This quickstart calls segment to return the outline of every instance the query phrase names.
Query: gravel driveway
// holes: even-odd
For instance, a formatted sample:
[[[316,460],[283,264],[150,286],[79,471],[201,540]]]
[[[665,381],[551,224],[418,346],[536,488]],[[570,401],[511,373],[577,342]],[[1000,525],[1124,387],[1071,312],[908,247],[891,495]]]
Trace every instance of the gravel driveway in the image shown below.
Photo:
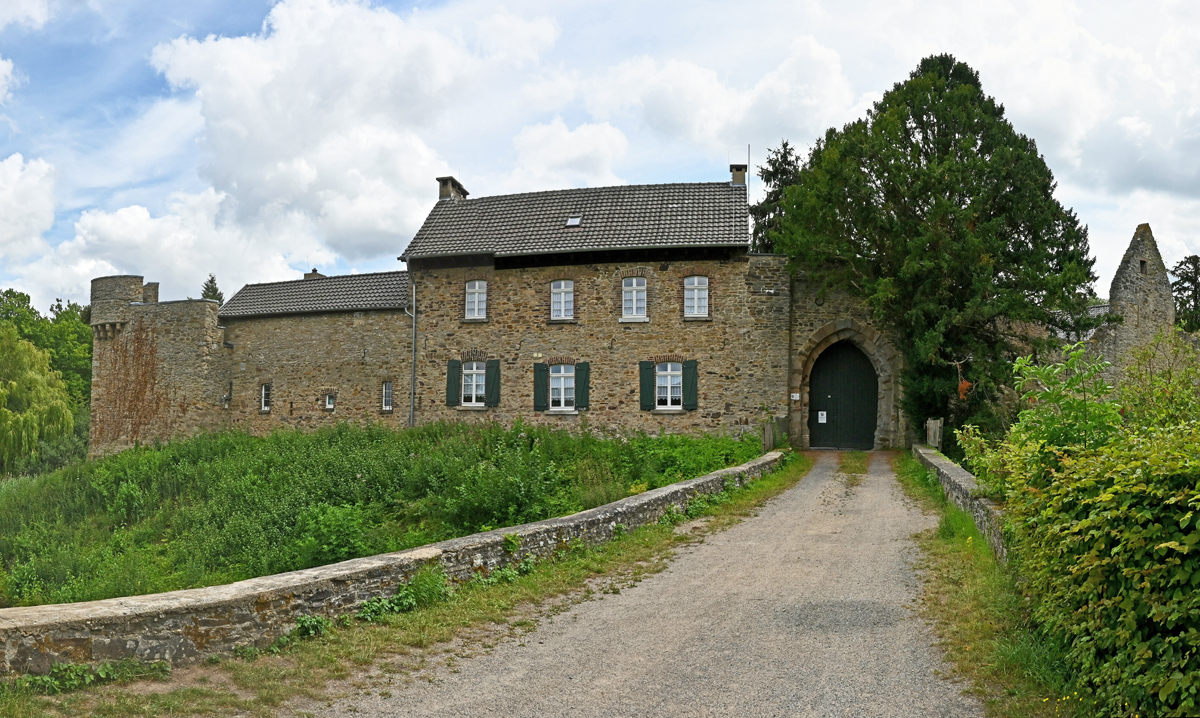
[[[585,602],[543,624],[521,640],[499,644],[491,654],[459,662],[457,672],[439,671],[437,680],[395,689],[389,697],[354,698],[321,712],[323,716],[841,716],[860,718],[892,716],[982,716],[978,701],[962,694],[963,686],[934,674],[945,669],[928,628],[909,609],[920,588],[910,564],[916,550],[909,537],[936,521],[906,501],[891,471],[887,454],[874,454],[871,469],[860,485],[848,489],[837,470],[837,454],[826,453],[801,483],[763,507],[759,515],[684,550],[665,572],[603,600]]]

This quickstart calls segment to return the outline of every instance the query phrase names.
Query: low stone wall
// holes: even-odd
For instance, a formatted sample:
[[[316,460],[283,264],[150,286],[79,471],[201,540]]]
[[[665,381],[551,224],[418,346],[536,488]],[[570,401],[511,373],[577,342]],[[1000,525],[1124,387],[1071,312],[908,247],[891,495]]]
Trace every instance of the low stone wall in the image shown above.
[[[981,534],[985,537],[996,556],[1002,562],[1006,561],[1007,554],[1002,535],[1002,512],[994,501],[975,495],[977,484],[975,477],[969,472],[951,461],[929,446],[914,445],[912,451],[918,461],[937,476],[950,502],[965,512],[973,516],[975,523]]]
[[[578,539],[591,546],[610,539],[618,525],[630,529],[655,522],[673,505],[683,511],[697,495],[718,493],[730,482],[739,486],[777,468],[784,453],[774,451],[747,463],[630,497],[574,515],[476,534],[401,552],[351,560],[317,568],[257,578],[221,586],[73,604],[0,609],[0,672],[46,673],[57,662],[90,663],[129,658],[182,665],[244,645],[264,647],[295,628],[297,616],[306,615],[335,616],[353,612],[371,597],[393,595],[419,568],[436,563],[452,578],[460,581],[529,556],[546,557]],[[516,534],[520,539],[520,549],[510,554],[505,548],[505,534]]]

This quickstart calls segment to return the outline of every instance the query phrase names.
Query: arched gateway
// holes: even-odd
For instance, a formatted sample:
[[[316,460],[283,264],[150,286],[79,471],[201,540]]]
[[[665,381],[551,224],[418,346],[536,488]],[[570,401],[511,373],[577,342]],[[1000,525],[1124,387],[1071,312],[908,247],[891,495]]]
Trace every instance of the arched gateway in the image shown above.
[[[791,420],[793,445],[803,448],[882,449],[905,445],[904,424],[900,409],[898,382],[900,357],[887,339],[877,330],[848,318],[829,323],[815,330],[798,350],[792,380],[793,399]]]
[[[878,406],[878,378],[871,362],[851,341],[843,340],[828,347],[815,361],[810,378],[810,395],[808,425],[811,447],[868,450],[874,448]]]

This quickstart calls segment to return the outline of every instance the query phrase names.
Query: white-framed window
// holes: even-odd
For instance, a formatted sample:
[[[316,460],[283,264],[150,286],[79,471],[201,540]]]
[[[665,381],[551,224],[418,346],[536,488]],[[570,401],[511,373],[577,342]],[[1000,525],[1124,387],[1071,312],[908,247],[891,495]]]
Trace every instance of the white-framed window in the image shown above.
[[[265,412],[271,410],[272,392],[272,385],[269,383],[263,383],[260,388],[260,410]]]
[[[465,317],[469,319],[486,318],[487,292],[487,282],[483,280],[473,280],[466,283],[466,292]]]
[[[689,276],[684,279],[684,315],[690,317],[707,317],[709,312],[708,307],[708,276]]]
[[[325,400],[324,405],[326,410],[333,410],[335,406],[336,396],[334,393],[327,393],[325,396]]]
[[[646,279],[642,277],[628,277],[623,280],[623,307],[622,316],[627,317],[646,317]]]
[[[573,410],[575,406],[575,366],[571,364],[550,365],[549,396],[549,410]]]
[[[551,319],[566,319],[573,318],[573,280],[557,280],[552,282],[551,289]]]
[[[486,362],[464,362],[462,366],[462,406],[484,406],[485,398]]]
[[[665,409],[682,409],[682,363],[676,362],[665,362],[656,364],[656,408]]]
[[[382,394],[381,411],[393,411],[393,382],[389,381],[384,381],[382,384]]]

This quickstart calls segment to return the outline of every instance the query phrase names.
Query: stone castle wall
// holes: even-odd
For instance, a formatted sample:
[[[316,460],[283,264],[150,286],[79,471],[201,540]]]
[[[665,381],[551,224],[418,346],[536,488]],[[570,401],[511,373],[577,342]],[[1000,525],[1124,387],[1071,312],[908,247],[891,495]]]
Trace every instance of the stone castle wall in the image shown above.
[[[789,380],[791,409],[790,430],[791,444],[802,449],[809,449],[809,380],[814,363],[823,351],[839,341],[850,341],[865,354],[875,368],[878,380],[877,417],[875,449],[903,447],[911,443],[910,430],[901,408],[900,373],[903,360],[891,341],[871,325],[869,308],[865,302],[840,291],[820,291],[819,283],[800,276],[793,283],[793,315],[791,325],[794,359]]]
[[[591,425],[622,430],[681,432],[696,430],[736,432],[759,430],[758,423],[787,413],[790,282],[783,256],[739,254],[725,260],[611,263],[507,269],[488,266],[419,270],[412,273],[419,313],[418,368],[418,412],[422,421],[475,419],[510,422],[518,418],[533,423],[574,428],[587,416]],[[666,413],[640,410],[639,360],[672,361],[697,360],[699,371],[698,410]],[[533,364],[590,362],[590,409],[575,415],[533,411]],[[484,409],[446,406],[448,360],[499,359],[501,367],[501,405]],[[622,279],[633,274],[647,279],[647,322],[622,322]],[[709,318],[697,319],[683,317],[683,280],[692,274],[709,277]],[[550,282],[562,279],[574,280],[575,317],[568,322],[550,320]],[[488,307],[485,321],[464,319],[465,282],[477,279],[487,280]]]
[[[1110,285],[1109,312],[1122,316],[1123,322],[1099,328],[1092,337],[1096,350],[1113,366],[1107,377],[1109,381],[1117,381],[1132,350],[1151,343],[1159,332],[1175,324],[1175,304],[1168,273],[1149,225],[1141,224],[1137,228]]]
[[[142,277],[108,277],[93,281],[93,350],[91,415],[89,449],[93,456],[134,446],[221,427],[223,419],[220,409],[220,387],[223,374],[222,331],[218,324],[216,301],[202,300],[157,303],[158,284],[142,285]]]
[[[225,391],[232,395],[228,411],[229,423],[256,434],[265,434],[278,427],[313,428],[345,421],[362,424],[373,423],[396,427],[408,426],[411,355],[411,322],[403,310],[377,310],[361,312],[340,312],[274,317],[226,319],[225,341],[232,345],[227,351]],[[260,387],[265,383],[272,385],[272,407],[268,413],[261,410]],[[382,409],[383,382],[392,381],[392,410]],[[334,394],[334,409],[326,409],[326,394]]]

